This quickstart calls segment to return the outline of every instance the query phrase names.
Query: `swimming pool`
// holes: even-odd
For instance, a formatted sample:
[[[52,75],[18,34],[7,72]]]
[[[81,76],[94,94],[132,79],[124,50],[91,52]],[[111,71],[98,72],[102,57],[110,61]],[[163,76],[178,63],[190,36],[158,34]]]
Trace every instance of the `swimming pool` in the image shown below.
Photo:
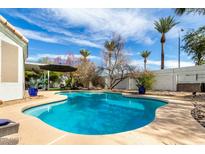
[[[44,122],[56,128],[64,131],[78,134],[93,135],[101,135],[118,133],[133,130],[144,126],[148,124],[153,121],[155,117],[155,113],[156,109],[167,104],[166,102],[161,101],[152,99],[138,98],[131,98],[125,97],[121,94],[101,92],[70,92],[68,93],[61,93],[61,95],[67,95],[68,99],[64,101],[43,105],[31,108],[24,111],[25,114],[31,115],[38,118]]]

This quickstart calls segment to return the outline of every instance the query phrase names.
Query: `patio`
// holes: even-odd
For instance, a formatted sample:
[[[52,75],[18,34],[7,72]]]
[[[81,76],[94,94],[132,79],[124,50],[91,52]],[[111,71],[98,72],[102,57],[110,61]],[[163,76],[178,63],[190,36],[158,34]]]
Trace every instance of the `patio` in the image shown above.
[[[8,105],[4,105],[0,106],[0,117],[4,118],[8,118],[20,123],[20,129],[18,134],[19,140],[18,144],[141,144],[139,145],[146,144],[205,144],[205,130],[191,115],[191,111],[193,108],[192,102],[187,100],[185,101],[183,97],[163,96],[151,95],[147,95],[144,97],[151,97],[163,99],[169,101],[169,104],[163,107],[158,109],[156,115],[156,119],[150,124],[144,127],[135,130],[117,134],[109,135],[98,135],[94,136],[73,134],[62,131],[48,125],[36,118],[23,114],[22,110],[29,107],[47,103],[66,99],[66,97],[61,95],[55,95],[56,91],[51,91],[43,92],[43,91],[39,93],[39,97],[31,99],[27,98],[23,100],[18,100],[16,104]],[[137,97],[137,95],[129,93],[123,93],[130,97]]]

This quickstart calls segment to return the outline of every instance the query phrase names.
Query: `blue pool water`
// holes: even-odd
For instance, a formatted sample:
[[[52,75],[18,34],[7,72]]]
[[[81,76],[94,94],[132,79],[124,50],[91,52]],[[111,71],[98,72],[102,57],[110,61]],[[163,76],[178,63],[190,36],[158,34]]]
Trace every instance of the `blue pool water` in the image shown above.
[[[73,133],[81,134],[98,135],[118,133],[135,129],[142,127],[148,124],[154,120],[155,116],[155,110],[159,107],[165,105],[166,103],[162,101],[150,99],[135,98],[131,98],[125,97],[120,94],[91,92],[71,92],[62,94],[68,96],[68,99],[64,101],[39,106],[28,109],[23,112],[26,114],[31,115],[36,117],[48,124],[52,126],[61,130]]]

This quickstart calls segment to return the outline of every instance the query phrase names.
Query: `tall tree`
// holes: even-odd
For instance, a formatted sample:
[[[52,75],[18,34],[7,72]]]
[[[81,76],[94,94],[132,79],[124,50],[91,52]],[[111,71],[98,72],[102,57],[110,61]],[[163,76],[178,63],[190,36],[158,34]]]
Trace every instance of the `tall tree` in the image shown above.
[[[111,66],[112,64],[111,59],[112,59],[112,55],[116,47],[116,45],[115,40],[111,39],[113,40],[107,41],[105,42],[104,46],[106,50],[108,57],[107,56],[108,60],[107,58],[108,64],[108,71],[109,73],[108,74],[112,73],[111,72]],[[109,81],[111,81],[110,78]]]
[[[82,83],[84,87],[89,88],[89,84],[92,80],[92,79],[95,74],[96,68],[95,64],[89,61],[84,61],[78,65],[77,70],[75,73],[78,77],[81,84]]]
[[[202,15],[200,14],[205,15],[205,8],[176,8],[175,11],[176,14],[181,16],[181,15],[185,14],[196,13]]]
[[[196,65],[200,65],[205,64],[205,25],[204,27],[200,27],[198,30],[194,31],[187,32],[187,33],[184,37],[183,42],[184,40],[184,46],[182,47],[187,54],[192,56],[192,60],[194,61]]]
[[[111,60],[112,54],[114,51],[116,47],[115,41],[113,40],[109,41],[106,41],[104,45],[104,46],[108,53],[108,66],[111,67]]]
[[[82,55],[84,63],[85,62],[87,61],[87,57],[91,54],[90,53],[88,50],[84,49],[83,49],[81,50],[80,51],[81,56]]]
[[[104,66],[100,69],[104,72],[102,73],[107,73],[109,82],[106,82],[107,87],[112,90],[115,86],[116,86],[122,81],[128,77],[134,70],[135,69],[131,66],[129,64],[126,57],[123,52],[124,44],[124,42],[120,35],[115,35],[114,38],[109,41],[106,41],[105,44],[108,44],[106,52],[105,50],[104,53]],[[108,46],[110,50],[109,50],[110,52],[108,52],[108,51]],[[109,64],[107,66],[107,63],[109,60]],[[110,51],[111,52],[113,53],[111,55]],[[111,43],[108,43],[109,42]]]
[[[145,50],[140,53],[141,55],[144,59],[144,70],[146,71],[147,70],[146,67],[147,59],[151,53],[150,51]]]
[[[165,34],[170,30],[177,24],[179,23],[175,21],[174,17],[168,16],[169,17],[161,18],[160,17],[159,21],[155,21],[154,23],[155,27],[156,30],[161,33],[161,41],[160,39],[161,45],[161,69],[164,69],[164,45],[166,41]]]

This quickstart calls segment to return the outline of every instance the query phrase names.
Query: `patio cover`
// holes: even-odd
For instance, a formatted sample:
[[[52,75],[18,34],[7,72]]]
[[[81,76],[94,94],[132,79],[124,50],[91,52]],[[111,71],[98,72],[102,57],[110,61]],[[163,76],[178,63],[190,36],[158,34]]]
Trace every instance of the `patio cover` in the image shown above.
[[[59,65],[55,64],[50,64],[46,65],[40,65],[40,69],[52,71],[61,72],[72,72],[77,70],[77,68],[67,65],[57,64]]]
[[[50,77],[49,73],[50,71],[61,72],[72,72],[77,70],[77,68],[67,65],[57,64],[49,64],[33,63],[26,63],[25,66],[25,70],[28,71],[32,71],[36,73],[43,72],[43,71],[47,71],[48,75],[48,82],[47,87],[49,90],[49,77],[50,79],[49,75]],[[44,74],[44,81],[45,79],[45,72]]]
[[[72,72],[77,70],[77,68],[67,65],[59,64],[48,64],[32,63],[26,63],[25,65],[25,69],[26,71],[30,71],[39,72],[45,70],[49,71],[62,72]]]

